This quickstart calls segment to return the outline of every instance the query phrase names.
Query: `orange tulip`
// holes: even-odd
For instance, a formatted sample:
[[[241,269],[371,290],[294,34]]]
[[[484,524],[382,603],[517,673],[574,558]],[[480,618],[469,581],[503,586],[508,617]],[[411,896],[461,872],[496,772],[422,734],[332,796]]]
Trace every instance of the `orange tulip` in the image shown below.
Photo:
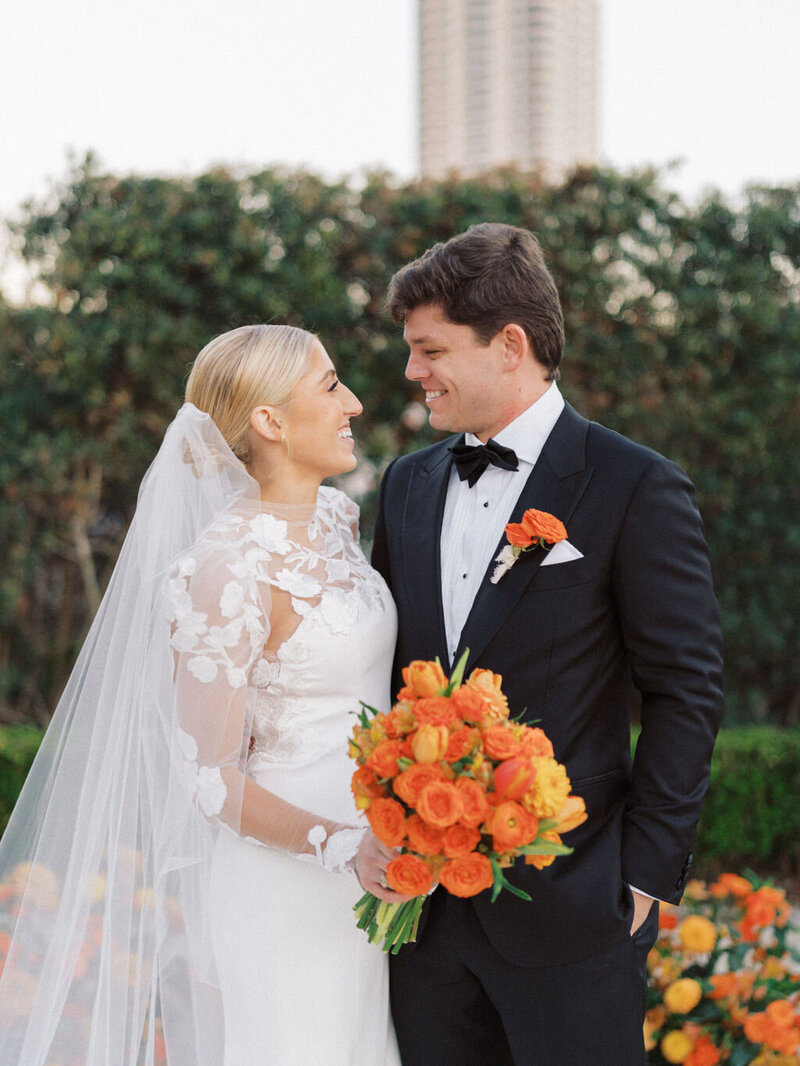
[[[429,764],[436,763],[444,757],[450,738],[450,734],[447,726],[423,724],[418,729],[411,740],[411,746],[414,758],[419,764]]]
[[[558,833],[565,833],[577,827],[587,820],[588,816],[583,798],[575,795],[568,796],[556,817],[557,824],[555,828]]]
[[[448,685],[448,680],[440,665],[434,662],[415,660],[403,669],[402,673],[405,684],[413,693],[416,698],[424,698],[437,696]]]
[[[502,800],[518,800],[532,787],[536,775],[536,771],[529,758],[519,757],[505,758],[494,770],[494,787],[496,792]]]

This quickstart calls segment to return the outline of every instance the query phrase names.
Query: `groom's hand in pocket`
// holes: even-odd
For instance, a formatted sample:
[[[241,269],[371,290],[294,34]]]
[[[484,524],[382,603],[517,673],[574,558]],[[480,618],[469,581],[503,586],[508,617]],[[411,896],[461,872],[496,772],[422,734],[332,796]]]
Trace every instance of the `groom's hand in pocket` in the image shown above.
[[[387,864],[398,855],[397,850],[387,847],[369,829],[362,840],[355,862],[356,875],[362,887],[383,901],[395,903],[403,902],[411,898],[400,894],[385,886],[385,872]]]
[[[633,898],[634,908],[630,935],[633,936],[646,919],[649,913],[654,901],[651,897],[642,894],[634,889],[630,889]]]

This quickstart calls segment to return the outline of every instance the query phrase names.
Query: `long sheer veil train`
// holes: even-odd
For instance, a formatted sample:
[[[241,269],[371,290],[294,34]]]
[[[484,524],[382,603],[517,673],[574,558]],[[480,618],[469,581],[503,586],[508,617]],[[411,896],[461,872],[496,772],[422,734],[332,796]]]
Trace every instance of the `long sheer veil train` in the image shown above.
[[[216,517],[236,503],[259,507],[259,489],[224,441],[209,417],[187,403],[179,412],[141,486],[136,514],[106,593],[0,846],[0,935],[8,951],[0,981],[0,1063],[27,1066],[199,1066],[220,1066],[224,1034],[205,914],[208,867],[215,829],[195,813],[187,788],[172,683],[174,664],[159,607],[159,592],[172,566]]]

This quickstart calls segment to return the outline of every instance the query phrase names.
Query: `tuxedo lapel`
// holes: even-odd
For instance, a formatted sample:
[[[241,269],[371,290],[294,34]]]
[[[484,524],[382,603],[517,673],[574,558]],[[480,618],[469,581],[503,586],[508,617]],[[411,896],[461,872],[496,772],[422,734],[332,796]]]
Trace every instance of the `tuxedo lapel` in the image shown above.
[[[533,508],[550,513],[563,522],[569,535],[569,521],[592,475],[592,470],[585,465],[585,440],[588,423],[567,404],[550,435],[507,521],[519,523],[526,509]],[[504,534],[497,544],[462,632],[454,661],[469,647],[470,653],[467,669],[471,669],[500,626],[508,616],[545,558],[546,550],[539,549],[523,554],[495,585],[490,580],[496,564],[494,558],[507,542]]]
[[[447,662],[447,644],[441,590],[440,536],[452,459],[449,449],[452,443],[452,438],[431,450],[426,459],[415,466],[406,495],[402,524],[402,541],[405,558],[403,573],[409,593],[415,624],[422,638],[422,646],[433,648],[443,664]]]

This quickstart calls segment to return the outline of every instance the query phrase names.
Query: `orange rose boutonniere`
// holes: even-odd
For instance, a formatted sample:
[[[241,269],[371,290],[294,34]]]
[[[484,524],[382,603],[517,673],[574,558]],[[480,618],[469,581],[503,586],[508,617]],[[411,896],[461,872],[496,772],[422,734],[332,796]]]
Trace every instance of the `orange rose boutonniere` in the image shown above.
[[[540,547],[549,550],[552,545],[567,539],[567,532],[563,523],[552,514],[534,509],[527,509],[524,514],[520,523],[510,523],[505,526],[506,536],[509,542],[501,551],[495,559],[497,565],[490,580],[496,584],[505,573],[514,565],[521,554]]]

